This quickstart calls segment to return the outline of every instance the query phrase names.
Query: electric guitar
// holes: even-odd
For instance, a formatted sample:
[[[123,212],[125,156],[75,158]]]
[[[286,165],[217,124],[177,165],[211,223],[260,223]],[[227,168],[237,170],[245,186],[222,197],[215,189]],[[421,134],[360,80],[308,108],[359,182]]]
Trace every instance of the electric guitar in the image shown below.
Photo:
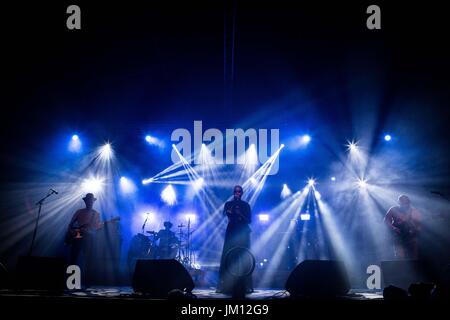
[[[114,223],[120,221],[120,217],[119,216],[112,218],[112,219],[101,222],[99,226],[93,230],[89,230],[88,225],[89,227],[89,224],[85,224],[80,226],[72,227],[70,227],[67,231],[65,238],[65,244],[68,245],[72,244],[74,240],[76,240],[81,239],[87,235],[92,235],[96,232],[101,229],[106,225],[110,223]]]

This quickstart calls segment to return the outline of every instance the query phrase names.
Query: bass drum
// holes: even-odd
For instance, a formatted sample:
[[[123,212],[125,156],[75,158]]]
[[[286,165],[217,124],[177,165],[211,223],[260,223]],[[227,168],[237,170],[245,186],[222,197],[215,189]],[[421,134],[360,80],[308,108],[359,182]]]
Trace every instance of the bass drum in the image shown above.
[[[142,234],[136,234],[131,240],[127,258],[129,270],[132,274],[135,268],[136,260],[141,259],[150,259],[154,257],[155,251],[153,247],[152,242],[148,237]]]

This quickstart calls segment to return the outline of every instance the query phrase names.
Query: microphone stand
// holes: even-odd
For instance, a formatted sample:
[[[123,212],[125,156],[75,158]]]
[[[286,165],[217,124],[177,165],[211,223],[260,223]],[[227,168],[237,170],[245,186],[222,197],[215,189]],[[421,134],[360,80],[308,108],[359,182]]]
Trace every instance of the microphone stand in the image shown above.
[[[146,218],[142,227],[142,234],[144,234],[145,227],[148,219],[149,214],[147,214]]]
[[[38,201],[35,205],[37,205],[39,206],[38,210],[38,214],[35,225],[33,233],[33,235],[30,247],[28,254],[28,256],[31,256],[32,254],[33,249],[36,236],[40,217],[43,203],[44,203],[44,201],[52,195],[56,193],[54,190],[50,190],[50,191],[45,197]]]

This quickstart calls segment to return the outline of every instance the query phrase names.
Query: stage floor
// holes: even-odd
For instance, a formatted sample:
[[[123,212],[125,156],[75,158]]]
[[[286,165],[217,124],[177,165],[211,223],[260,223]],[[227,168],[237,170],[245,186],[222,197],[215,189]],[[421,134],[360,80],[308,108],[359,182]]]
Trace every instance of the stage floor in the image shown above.
[[[84,290],[74,291],[68,291],[59,296],[68,297],[100,298],[131,299],[146,299],[145,297],[134,293],[132,288],[128,286],[117,287],[107,286],[100,286],[96,287],[91,287]],[[289,299],[290,297],[289,293],[283,289],[255,289],[254,292],[246,295],[246,299],[251,300],[270,300]],[[339,298],[339,299],[350,300],[383,300],[382,291],[369,291],[362,289],[351,289],[348,294]],[[208,299],[213,300],[230,299],[231,296],[216,292],[215,288],[195,288],[192,293],[196,296],[197,299]],[[24,291],[20,292],[9,290],[0,290],[0,296],[25,296],[30,297],[43,295],[43,293],[30,291]]]

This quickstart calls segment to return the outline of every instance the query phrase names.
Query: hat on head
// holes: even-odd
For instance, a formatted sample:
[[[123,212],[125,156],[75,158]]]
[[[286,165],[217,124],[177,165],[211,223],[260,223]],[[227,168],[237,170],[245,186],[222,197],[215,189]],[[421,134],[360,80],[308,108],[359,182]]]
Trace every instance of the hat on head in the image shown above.
[[[96,201],[97,199],[95,198],[93,193],[87,193],[85,197],[81,199],[85,200],[83,201],[90,200]]]
[[[172,228],[173,225],[170,221],[166,221],[163,223],[165,227],[170,228],[168,229]]]

